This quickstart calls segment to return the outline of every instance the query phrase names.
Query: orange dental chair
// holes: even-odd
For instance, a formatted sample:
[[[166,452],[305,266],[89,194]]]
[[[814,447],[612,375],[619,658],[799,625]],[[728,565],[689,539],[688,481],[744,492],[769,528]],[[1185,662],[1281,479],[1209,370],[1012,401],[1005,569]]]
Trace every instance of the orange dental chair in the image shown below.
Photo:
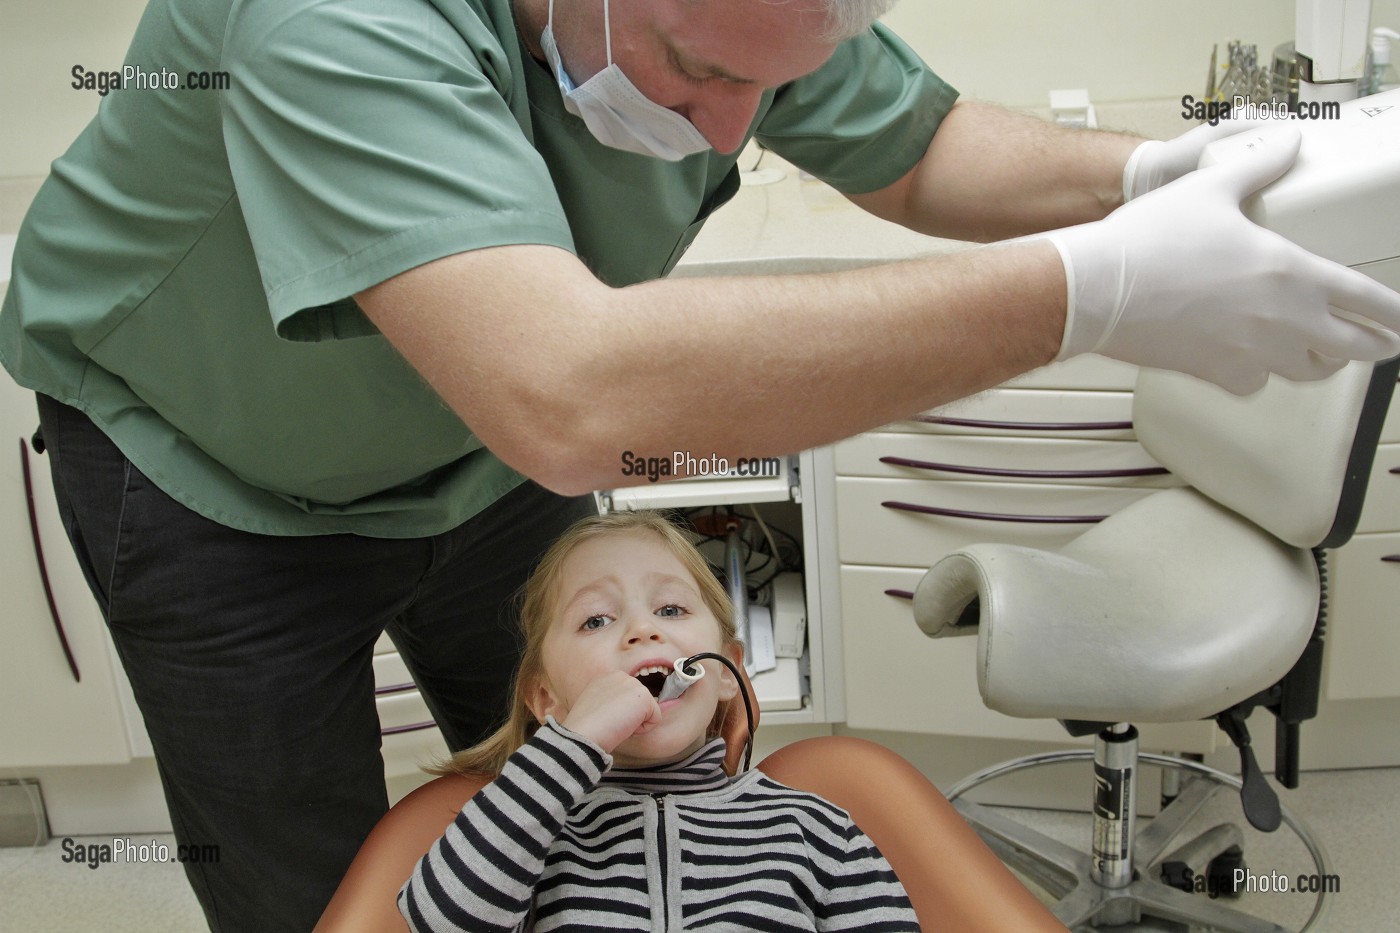
[[[845,809],[883,852],[907,890],[923,929],[940,933],[1063,933],[1066,929],[1001,862],[922,773],[891,751],[868,741],[847,737],[822,737],[797,742],[769,755],[758,766],[765,774],[788,786],[812,792]],[[436,778],[405,797],[383,817],[365,841],[318,924],[314,933],[405,933],[407,926],[397,908],[396,895],[416,864],[451,823],[465,802],[490,779],[453,776]],[[723,730],[729,750],[725,765],[732,773],[740,763],[749,732],[741,705],[732,703]]]

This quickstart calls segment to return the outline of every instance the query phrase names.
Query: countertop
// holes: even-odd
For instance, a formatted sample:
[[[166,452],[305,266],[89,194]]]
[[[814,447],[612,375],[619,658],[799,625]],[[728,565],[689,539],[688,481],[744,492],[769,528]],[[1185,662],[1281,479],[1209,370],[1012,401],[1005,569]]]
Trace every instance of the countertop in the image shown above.
[[[732,201],[714,213],[673,274],[684,276],[733,273],[761,274],[770,272],[829,271],[960,249],[968,244],[924,236],[864,212],[827,185],[806,175],[770,152],[762,154],[759,171],[742,173],[743,185]],[[739,164],[753,165],[757,157],[747,152]],[[763,184],[765,177],[778,179]]]
[[[771,152],[761,155],[751,145],[738,162],[743,167],[758,165],[758,173],[746,173],[745,184],[735,198],[712,216],[673,274],[681,276],[738,273],[754,274],[842,269],[966,248],[967,243],[924,236],[866,214],[822,182],[805,176]],[[1170,138],[1196,125],[1181,119],[1179,102],[1145,101],[1097,105],[1099,127],[1154,138]],[[782,173],[780,180],[767,184],[751,183],[774,171]]]

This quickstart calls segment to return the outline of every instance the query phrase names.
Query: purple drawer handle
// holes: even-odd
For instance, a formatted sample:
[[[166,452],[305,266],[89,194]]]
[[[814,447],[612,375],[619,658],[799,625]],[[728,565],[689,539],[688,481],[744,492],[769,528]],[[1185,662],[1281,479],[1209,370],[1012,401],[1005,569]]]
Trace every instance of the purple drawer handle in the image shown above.
[[[1108,515],[1090,516],[1060,516],[1020,515],[959,510],[892,501],[881,502],[882,507],[925,514],[949,517],[1013,523],[1058,524],[1090,524],[1103,521]]]
[[[1389,470],[1390,474],[1400,474],[1400,467],[1394,467]]]
[[[903,599],[912,600],[915,594],[911,591],[899,589],[885,589],[884,594]]]
[[[1162,467],[1089,470],[1068,470],[1064,471],[1011,469],[954,465],[892,456],[881,456],[878,461],[888,464],[926,470],[988,476],[1053,479],[1117,478],[1169,474],[1168,470]]]
[[[417,685],[412,682],[390,685],[375,688],[374,693],[375,697],[406,692],[416,689]]]
[[[430,721],[421,723],[385,728],[381,728],[381,736],[387,736],[436,728],[438,724],[434,721]]]
[[[69,667],[76,682],[81,682],[80,672],[66,635],[56,604],[49,577],[41,541],[28,452],[25,440],[21,437],[20,445],[22,472],[32,539],[42,585],[56,633]]]
[[[1394,554],[1392,555],[1387,555],[1380,558],[1381,561],[1385,562],[1400,563],[1400,554]]]
[[[918,422],[938,425],[1013,430],[1066,431],[1119,430],[1132,429],[1133,421],[1107,422],[1049,422],[1045,423],[1029,422],[1009,422],[956,418],[940,416],[920,415],[911,419]]]

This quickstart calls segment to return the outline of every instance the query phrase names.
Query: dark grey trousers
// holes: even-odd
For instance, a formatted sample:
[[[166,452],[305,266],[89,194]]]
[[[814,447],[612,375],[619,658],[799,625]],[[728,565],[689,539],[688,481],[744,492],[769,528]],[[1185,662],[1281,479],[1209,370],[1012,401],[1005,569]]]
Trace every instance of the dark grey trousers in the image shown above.
[[[218,847],[218,863],[187,863],[186,872],[214,933],[303,933],[312,929],[360,844],[387,807],[373,690],[372,647],[386,628],[397,645],[451,747],[466,747],[489,732],[501,719],[518,649],[512,598],[540,554],[565,527],[592,510],[591,498],[562,498],[527,482],[458,529],[430,538],[391,540],[347,535],[276,537],[233,530],[192,512],[156,488],[83,413],[40,395],[40,416],[63,522],[108,625],[152,739],[178,843]]]

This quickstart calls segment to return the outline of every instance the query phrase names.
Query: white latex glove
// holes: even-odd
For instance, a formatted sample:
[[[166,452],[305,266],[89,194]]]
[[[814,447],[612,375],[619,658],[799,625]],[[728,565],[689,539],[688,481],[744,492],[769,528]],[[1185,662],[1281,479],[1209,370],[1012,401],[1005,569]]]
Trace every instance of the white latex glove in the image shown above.
[[[1325,378],[1351,359],[1374,361],[1400,355],[1400,295],[1357,272],[1314,255],[1249,221],[1238,209],[1241,199],[1284,173],[1295,158],[1302,139],[1295,128],[1279,127],[1257,132],[1254,146],[1240,158],[1199,170],[1124,205],[1101,221],[1043,234],[1059,249],[1068,281],[1068,316],[1058,360],[1090,351],[1140,365],[1186,372],[1241,395],[1260,389],[1271,371],[1296,382]],[[1386,328],[1382,330],[1333,314],[1328,305]]]
[[[1222,119],[1216,125],[1202,124],[1167,141],[1149,140],[1138,146],[1131,154],[1125,166],[1123,177],[1124,202],[1129,201],[1179,178],[1196,169],[1201,155],[1207,145],[1219,139],[1257,128],[1270,122],[1262,119]]]

